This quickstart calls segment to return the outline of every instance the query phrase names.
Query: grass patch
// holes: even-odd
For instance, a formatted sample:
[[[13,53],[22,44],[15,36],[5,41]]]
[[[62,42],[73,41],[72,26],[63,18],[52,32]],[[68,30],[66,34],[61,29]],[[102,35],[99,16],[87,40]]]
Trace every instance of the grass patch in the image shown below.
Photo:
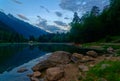
[[[102,81],[99,79],[104,79],[108,81],[120,81],[120,62],[118,61],[105,61],[101,62],[89,70],[87,73],[86,79],[82,80],[83,81]],[[105,64],[109,65],[110,66],[106,66],[103,70],[102,65]]]

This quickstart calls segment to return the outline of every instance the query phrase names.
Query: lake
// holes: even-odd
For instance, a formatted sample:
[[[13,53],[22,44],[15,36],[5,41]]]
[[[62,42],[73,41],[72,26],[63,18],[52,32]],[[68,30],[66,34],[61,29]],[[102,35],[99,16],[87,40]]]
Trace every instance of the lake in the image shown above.
[[[21,44],[3,44],[1,45],[0,46],[0,81],[30,81],[28,77],[26,75],[32,72],[31,67],[32,67],[40,61],[44,60],[49,56],[51,52],[58,51],[67,51],[72,53],[76,52],[80,53],[84,53],[87,51],[83,49],[80,50],[79,48],[69,45],[63,44],[39,44],[35,45]],[[17,70],[22,67],[24,67],[28,69],[29,70],[23,73],[17,73]]]

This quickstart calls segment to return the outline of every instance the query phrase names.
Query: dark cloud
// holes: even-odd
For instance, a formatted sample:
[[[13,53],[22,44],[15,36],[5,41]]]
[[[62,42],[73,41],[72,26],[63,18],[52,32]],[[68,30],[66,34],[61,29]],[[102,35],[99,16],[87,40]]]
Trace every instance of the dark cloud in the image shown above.
[[[23,3],[17,0],[11,0],[14,2],[18,4],[22,4]]]
[[[63,18],[67,20],[69,19],[71,19],[67,17]]]
[[[55,24],[62,26],[69,26],[67,24],[61,21],[54,21]]]
[[[47,24],[47,20],[40,17],[41,16],[36,16],[39,18],[39,23],[36,24],[37,26],[43,28],[43,29],[48,31],[51,32],[55,33],[61,30],[60,28],[54,25],[49,25]]]
[[[79,11],[77,12],[82,12],[92,10],[90,9],[94,6],[97,6],[101,8],[99,9],[103,9],[104,6],[109,4],[109,0],[61,0],[61,3],[58,5],[63,9],[68,10],[74,12]]]
[[[43,9],[47,11],[46,12],[50,13],[50,12],[46,7],[42,6],[39,7]]]
[[[17,16],[24,20],[30,21],[29,20],[29,19],[23,15],[19,14],[17,14]]]
[[[38,22],[43,21],[48,21],[44,19],[40,16],[37,16],[38,20]]]
[[[58,17],[62,17],[62,13],[57,11],[55,13]]]

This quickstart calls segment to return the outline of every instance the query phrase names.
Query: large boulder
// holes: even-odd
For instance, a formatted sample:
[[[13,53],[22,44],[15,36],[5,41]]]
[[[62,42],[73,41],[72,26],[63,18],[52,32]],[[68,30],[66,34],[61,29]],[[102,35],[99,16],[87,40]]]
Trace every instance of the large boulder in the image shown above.
[[[97,55],[97,52],[93,51],[89,51],[86,53],[88,56],[97,57],[98,53]]]
[[[61,51],[55,51],[57,52],[53,52],[50,56],[49,58],[48,56],[48,59],[37,64],[31,69],[34,71],[39,71],[44,70],[48,68],[53,67],[60,64],[66,64],[70,62],[71,61],[70,57],[71,59],[71,54],[67,52]]]
[[[50,68],[46,70],[46,79],[49,81],[55,81],[61,79],[64,75],[64,70],[62,68],[58,67],[52,67],[54,68]]]
[[[70,62],[71,60],[70,61],[71,54],[69,52],[61,51],[57,51],[53,53],[52,54],[48,59],[49,61],[59,64],[66,64]]]
[[[44,61],[43,61],[39,63],[32,67],[32,70],[35,71],[39,71],[44,70],[50,67],[57,66],[55,65],[57,64],[50,61],[46,60]]]

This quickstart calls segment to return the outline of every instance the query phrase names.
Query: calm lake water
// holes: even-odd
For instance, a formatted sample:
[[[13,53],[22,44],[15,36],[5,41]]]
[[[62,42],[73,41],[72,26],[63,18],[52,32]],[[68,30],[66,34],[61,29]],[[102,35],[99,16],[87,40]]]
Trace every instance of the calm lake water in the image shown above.
[[[32,72],[31,67],[33,66],[40,61],[44,60],[49,56],[51,52],[58,51],[58,50],[67,51],[72,53],[75,52],[84,53],[85,51],[86,50],[81,50],[76,47],[68,45],[60,44],[42,44],[36,45],[14,44],[11,44],[7,45],[0,45],[0,81],[30,81],[28,77],[26,75]],[[24,67],[28,69],[29,70],[23,73],[17,73],[17,70],[22,67]]]

